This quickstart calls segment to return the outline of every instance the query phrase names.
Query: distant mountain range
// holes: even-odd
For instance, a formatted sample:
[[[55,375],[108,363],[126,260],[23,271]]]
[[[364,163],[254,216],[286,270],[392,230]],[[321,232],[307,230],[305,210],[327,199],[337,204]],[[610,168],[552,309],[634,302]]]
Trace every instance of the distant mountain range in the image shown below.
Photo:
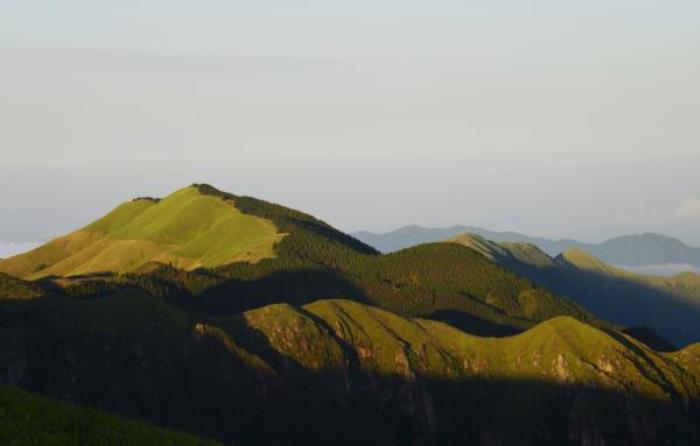
[[[361,231],[350,234],[358,239],[382,252],[386,253],[421,244],[439,241],[463,233],[475,234],[495,242],[521,242],[534,244],[550,256],[556,256],[573,248],[579,248],[608,263],[621,266],[680,265],[688,265],[694,268],[700,268],[700,248],[694,248],[672,237],[651,233],[621,236],[597,244],[581,242],[573,239],[552,240],[510,231],[504,232],[493,231],[478,227],[457,225],[445,228],[429,228],[412,225],[384,233],[376,233],[368,231]]]

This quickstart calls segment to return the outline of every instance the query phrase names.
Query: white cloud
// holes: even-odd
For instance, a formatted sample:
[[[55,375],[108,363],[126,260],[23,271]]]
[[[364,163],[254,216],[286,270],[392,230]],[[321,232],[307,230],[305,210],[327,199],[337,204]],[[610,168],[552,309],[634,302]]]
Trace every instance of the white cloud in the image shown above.
[[[40,245],[40,243],[36,242],[20,242],[6,241],[0,240],[0,258],[4,258],[8,257],[28,251]]]
[[[700,198],[689,198],[682,202],[677,209],[678,214],[683,217],[690,218],[700,218]]]
[[[700,273],[700,269],[694,266],[687,264],[680,264],[669,263],[665,264],[660,264],[640,266],[620,266],[624,269],[634,272],[646,275],[661,276],[667,276],[671,277],[686,272]]]

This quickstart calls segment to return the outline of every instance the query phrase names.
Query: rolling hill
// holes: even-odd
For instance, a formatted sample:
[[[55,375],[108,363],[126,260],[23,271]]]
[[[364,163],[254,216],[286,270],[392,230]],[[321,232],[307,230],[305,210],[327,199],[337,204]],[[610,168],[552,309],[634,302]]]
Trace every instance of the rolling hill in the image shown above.
[[[391,252],[424,243],[437,242],[462,233],[474,234],[497,242],[526,243],[535,245],[551,256],[556,256],[568,250],[576,248],[581,249],[608,263],[626,266],[651,266],[674,265],[679,268],[684,265],[700,269],[700,248],[693,248],[674,238],[652,233],[616,237],[598,244],[582,242],[570,239],[554,240],[529,236],[516,232],[509,231],[505,232],[491,231],[483,228],[470,226],[454,226],[446,228],[428,228],[412,225],[385,233],[375,233],[368,231],[359,231],[351,235],[383,252]]]
[[[371,248],[307,214],[250,197],[241,197],[219,191],[208,185],[192,185],[161,200],[141,199],[123,204],[107,215],[82,229],[26,253],[0,262],[0,271],[37,280],[54,291],[75,296],[111,293],[122,287],[135,286],[190,310],[216,314],[232,314],[268,304],[282,302],[302,304],[322,298],[345,297],[378,306],[408,317],[428,317],[445,321],[476,334],[511,335],[550,317],[566,315],[590,322],[594,319],[587,311],[565,298],[559,297],[464,247],[446,244],[425,245],[382,256]]]
[[[553,259],[534,245],[519,243],[496,243],[471,234],[461,234],[447,240],[475,249],[491,260],[560,294],[568,296],[579,303],[599,317],[624,326],[644,326],[652,328],[678,346],[700,341],[700,328],[697,323],[700,317],[700,274],[685,273],[672,277],[649,276],[630,272],[610,265],[579,249],[571,249]]]
[[[161,199],[139,199],[124,204],[96,222],[27,253],[0,261],[0,385],[22,387],[43,396],[94,406],[122,416],[234,444],[443,444],[456,441],[472,444],[650,444],[669,441],[675,444],[695,444],[700,438],[700,353],[696,345],[664,354],[633,338],[654,338],[642,330],[624,332],[594,316],[576,301],[595,306],[604,280],[591,287],[591,297],[564,293],[585,285],[592,275],[627,282],[613,267],[582,256],[552,258],[530,244],[497,244],[482,238],[464,236],[449,243],[429,243],[385,255],[310,215],[259,199],[229,194],[198,183]],[[688,290],[695,286],[691,277],[678,279]],[[72,408],[55,406],[70,419]],[[609,297],[626,288],[613,288]]]
[[[199,267],[212,267],[238,261],[254,262],[274,255],[274,245],[284,237],[270,221],[241,213],[232,201],[227,201],[203,194],[194,186],[177,191],[162,200],[139,199],[121,205],[107,215],[82,229],[54,240],[32,251],[0,262],[0,271],[19,277],[33,279],[49,276],[70,276],[109,272],[121,273],[135,270],[150,262],[158,262],[189,270]]]
[[[580,444],[602,438],[611,443],[655,443],[692,444],[697,438],[700,351],[694,346],[672,353],[659,353],[613,329],[602,330],[568,317],[553,318],[515,336],[499,338],[476,337],[434,320],[405,318],[385,310],[345,299],[321,300],[304,305],[274,304],[235,315],[211,317],[188,312],[134,290],[96,299],[49,298],[0,302],[0,358],[0,383],[18,385],[46,395],[57,395],[204,436],[242,444],[361,443],[378,444],[439,444],[458,438],[466,443],[484,442],[495,437],[505,444]]]

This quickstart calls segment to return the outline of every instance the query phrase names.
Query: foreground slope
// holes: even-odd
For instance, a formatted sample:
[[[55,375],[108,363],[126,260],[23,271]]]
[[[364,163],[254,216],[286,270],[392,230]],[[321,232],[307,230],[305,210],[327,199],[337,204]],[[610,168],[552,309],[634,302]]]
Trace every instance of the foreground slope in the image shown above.
[[[203,440],[191,435],[178,433],[155,427],[145,422],[134,421],[101,412],[96,409],[64,402],[53,401],[15,388],[0,387],[0,443],[8,445],[50,445],[54,446],[69,445],[135,445],[202,446],[219,444],[215,442]]]
[[[19,385],[47,395],[58,395],[180,429],[241,444],[321,444],[331,442],[339,444],[443,444],[447,442],[513,444],[653,444],[666,440],[674,444],[692,444],[698,440],[699,354],[694,347],[671,354],[658,353],[614,330],[604,331],[568,317],[554,318],[514,337],[486,338],[470,335],[441,322],[401,317],[388,311],[347,300],[323,300],[303,305],[275,304],[232,316],[208,317],[183,311],[162,301],[133,291],[123,291],[116,295],[90,300],[55,297],[28,301],[0,301],[0,384]]]
[[[471,234],[462,234],[446,240],[476,249],[489,259],[558,293],[572,298],[601,318],[627,326],[644,326],[651,327],[676,344],[683,345],[700,341],[700,326],[697,322],[700,318],[700,276],[692,273],[685,273],[672,277],[648,276],[630,272],[608,264],[579,249],[572,249],[555,258],[550,257],[533,245],[518,243],[496,243]]]

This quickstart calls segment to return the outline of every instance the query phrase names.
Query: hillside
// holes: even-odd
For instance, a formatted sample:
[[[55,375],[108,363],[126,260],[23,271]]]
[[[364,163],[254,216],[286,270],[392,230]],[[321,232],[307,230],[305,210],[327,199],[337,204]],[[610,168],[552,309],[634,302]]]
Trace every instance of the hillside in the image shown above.
[[[674,238],[652,233],[622,236],[599,243],[586,243],[570,239],[554,240],[529,236],[516,232],[509,231],[505,232],[491,231],[483,228],[470,226],[454,226],[446,228],[427,228],[413,225],[384,233],[375,233],[368,231],[359,231],[351,235],[383,252],[390,252],[425,243],[437,242],[464,233],[473,234],[496,242],[525,243],[538,246],[544,252],[553,257],[573,248],[581,249],[608,263],[616,265],[633,266],[688,265],[700,269],[700,247],[693,248]]]
[[[551,255],[556,255],[563,251],[572,247],[581,245],[579,241],[567,239],[555,241],[537,237],[532,237],[513,231],[492,231],[481,227],[457,225],[443,228],[431,228],[414,225],[410,225],[384,233],[377,233],[369,231],[360,231],[350,234],[355,237],[385,253],[391,252],[425,243],[437,242],[464,233],[474,234],[489,240],[500,242],[518,242],[535,244]]]
[[[194,185],[171,194],[162,200],[140,199],[120,206],[108,215],[80,230],[19,256],[0,262],[0,269],[33,278],[43,278],[42,283],[58,288],[56,292],[73,296],[89,296],[114,292],[123,287],[136,287],[188,309],[213,314],[232,314],[273,303],[304,304],[320,298],[344,297],[379,306],[407,317],[427,317],[445,321],[476,334],[504,335],[520,331],[550,317],[566,315],[589,321],[595,319],[581,307],[548,291],[463,247],[445,244],[425,245],[382,256],[371,248],[307,214],[250,197],[241,197],[219,191],[208,185]],[[256,232],[250,227],[271,229],[268,233]]]
[[[534,246],[526,244],[494,243],[465,233],[447,240],[471,247],[479,246],[482,254],[499,264],[548,288],[559,294],[570,297],[601,318],[625,326],[644,326],[652,328],[678,346],[700,341],[700,328],[697,323],[700,313],[700,274],[686,273],[671,277],[649,276],[633,273],[611,265],[579,249],[572,249],[555,258],[551,258]]]
[[[513,337],[485,338],[467,334],[441,322],[407,318],[350,300],[323,300],[304,305],[275,304],[232,316],[210,317],[189,313],[154,298],[131,291],[94,300],[58,298],[0,302],[0,357],[5,358],[0,369],[0,382],[101,406],[108,410],[240,444],[299,443],[439,444],[457,437],[466,443],[479,443],[497,435],[504,444],[578,444],[601,437],[616,445],[642,437],[653,443],[665,439],[675,444],[691,444],[699,438],[696,424],[699,391],[694,349],[662,355],[614,330],[604,331],[566,317],[554,318]]]
[[[429,243],[385,255],[309,215],[271,202],[224,193],[206,185],[193,185],[162,199],[139,199],[126,204],[94,223],[25,254],[0,262],[0,268],[25,274],[22,279],[0,274],[0,385],[22,387],[45,396],[90,405],[124,416],[236,444],[442,444],[458,439],[468,444],[602,444],[644,444],[668,439],[675,444],[696,444],[700,379],[694,345],[674,353],[659,353],[625,332],[664,348],[663,340],[642,328],[623,332],[596,317],[561,291],[551,292],[547,280],[558,290],[592,290],[597,294],[570,296],[587,305],[597,302],[604,284],[632,280],[615,276],[617,269],[583,255],[551,258],[531,244],[497,243],[465,234],[447,243]],[[679,276],[677,286],[695,287],[694,276]],[[582,288],[590,277],[611,277]]]
[[[36,249],[0,262],[0,270],[17,277],[32,279],[47,276],[70,276],[109,272],[128,272],[154,261],[190,270],[200,267],[211,267],[238,261],[255,262],[274,255],[274,245],[285,236],[270,221],[244,214],[237,209],[233,203],[200,193],[194,186],[177,191],[162,200],[139,199],[121,205],[107,215],[82,229],[54,240]]]
[[[131,274],[128,281],[187,309],[215,314],[232,314],[272,303],[304,304],[321,298],[344,297],[378,306],[408,317],[426,317],[446,321],[457,327],[477,334],[503,335],[518,332],[550,317],[567,315],[587,321],[595,320],[586,310],[566,298],[562,298],[492,262],[470,249],[450,244],[429,244],[382,256],[361,254],[345,250],[336,254],[334,264],[328,265],[325,254],[299,257],[292,243],[278,245],[281,253],[290,252],[256,264],[235,264],[207,271],[182,272],[167,268],[158,268],[142,274]]]
[[[217,442],[200,439],[188,434],[178,433],[155,427],[145,422],[129,420],[102,412],[90,407],[55,401],[14,388],[0,387],[0,443],[22,445],[50,445],[55,446],[68,445],[112,445],[116,446],[144,444],[169,446],[208,445],[215,446]]]
[[[6,274],[0,273],[0,300],[5,299],[32,299],[44,296],[49,293],[44,288],[34,283],[15,278]]]

